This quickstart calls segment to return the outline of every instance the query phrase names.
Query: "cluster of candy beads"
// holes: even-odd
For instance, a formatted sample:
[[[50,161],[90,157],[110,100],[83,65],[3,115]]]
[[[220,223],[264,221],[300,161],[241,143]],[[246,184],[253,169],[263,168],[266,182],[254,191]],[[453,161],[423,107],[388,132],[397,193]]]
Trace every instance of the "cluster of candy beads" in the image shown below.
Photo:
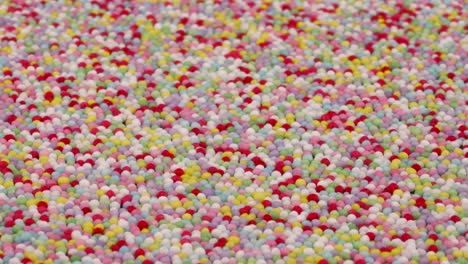
[[[467,11],[462,0],[413,1],[355,0],[300,1],[266,0],[155,0],[1,0],[0,5],[0,263],[392,263],[466,263],[468,259],[468,168]]]

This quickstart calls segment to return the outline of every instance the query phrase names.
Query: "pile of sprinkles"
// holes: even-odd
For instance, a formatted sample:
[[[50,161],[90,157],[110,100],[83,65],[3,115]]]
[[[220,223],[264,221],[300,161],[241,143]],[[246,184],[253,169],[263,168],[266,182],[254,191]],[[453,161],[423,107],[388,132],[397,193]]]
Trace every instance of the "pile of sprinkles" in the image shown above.
[[[359,0],[295,1],[271,0],[173,0],[169,1],[133,0],[1,0],[0,5],[0,263],[351,263],[468,263],[468,61],[467,6],[462,0],[410,1]]]

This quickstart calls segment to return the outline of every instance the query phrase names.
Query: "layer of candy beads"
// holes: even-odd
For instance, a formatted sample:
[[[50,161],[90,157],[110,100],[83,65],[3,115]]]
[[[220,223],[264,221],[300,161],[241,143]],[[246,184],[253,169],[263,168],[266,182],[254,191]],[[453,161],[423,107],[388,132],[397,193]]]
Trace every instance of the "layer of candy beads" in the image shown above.
[[[0,5],[0,263],[321,263],[468,263],[468,137],[467,10],[464,1],[336,0],[319,1],[247,0],[131,0],[1,0]]]

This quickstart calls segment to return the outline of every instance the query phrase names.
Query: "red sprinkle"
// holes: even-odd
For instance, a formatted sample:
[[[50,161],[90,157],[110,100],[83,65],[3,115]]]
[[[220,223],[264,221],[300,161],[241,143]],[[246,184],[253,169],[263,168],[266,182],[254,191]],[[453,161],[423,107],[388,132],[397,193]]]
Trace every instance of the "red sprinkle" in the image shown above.
[[[149,227],[148,223],[144,220],[140,220],[138,223],[138,226],[140,230],[147,229]]]
[[[44,99],[50,102],[54,100],[54,93],[50,91],[47,91],[44,95]]]

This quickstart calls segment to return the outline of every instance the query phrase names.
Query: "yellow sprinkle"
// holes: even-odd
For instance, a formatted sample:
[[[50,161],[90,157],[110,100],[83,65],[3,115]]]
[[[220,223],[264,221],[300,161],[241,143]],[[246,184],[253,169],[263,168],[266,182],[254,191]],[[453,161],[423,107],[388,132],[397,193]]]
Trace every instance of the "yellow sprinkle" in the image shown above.
[[[306,184],[305,180],[301,179],[297,179],[299,180],[296,180],[295,184],[300,187],[302,187],[306,186]]]
[[[145,180],[144,176],[140,175],[138,175],[134,180],[136,184],[140,183],[144,183],[145,181]]]
[[[67,177],[63,176],[62,176],[57,179],[57,183],[60,185],[63,184],[67,184],[69,183],[69,179]]]
[[[428,260],[431,261],[437,261],[437,255],[433,252],[429,252],[427,255]]]
[[[400,166],[401,161],[396,159],[392,161],[390,165],[390,168],[393,169],[398,169]]]
[[[228,247],[232,247],[239,244],[240,242],[240,238],[236,236],[231,236],[227,238],[227,245]]]
[[[416,170],[410,167],[408,168],[406,168],[406,172],[410,175],[412,174],[416,174],[418,172]]]
[[[313,98],[314,102],[319,103],[321,103],[323,100],[322,96],[318,95],[315,95]]]
[[[294,82],[294,77],[292,76],[288,76],[288,78],[287,76],[285,80],[287,84],[288,82],[290,84]]]
[[[96,195],[99,197],[100,197],[105,194],[105,191],[101,189],[100,189],[96,191]]]
[[[88,233],[92,234],[94,227],[92,222],[86,222],[82,224],[83,230],[84,231]]]
[[[118,219],[115,217],[111,217],[113,218],[109,219],[109,223],[112,224],[117,224],[118,223]]]
[[[253,198],[258,201],[263,201],[268,195],[268,193],[264,192],[253,192],[252,195]]]
[[[182,203],[178,200],[174,200],[170,202],[170,206],[174,209],[178,208],[182,206]]]
[[[226,213],[230,213],[231,211],[230,207],[228,206],[224,206],[220,208],[221,213],[225,214]]]
[[[302,226],[301,222],[296,221],[291,224],[291,225],[293,228],[296,227],[302,227]]]
[[[343,245],[339,244],[336,244],[335,247],[336,250],[340,252],[344,249]]]

